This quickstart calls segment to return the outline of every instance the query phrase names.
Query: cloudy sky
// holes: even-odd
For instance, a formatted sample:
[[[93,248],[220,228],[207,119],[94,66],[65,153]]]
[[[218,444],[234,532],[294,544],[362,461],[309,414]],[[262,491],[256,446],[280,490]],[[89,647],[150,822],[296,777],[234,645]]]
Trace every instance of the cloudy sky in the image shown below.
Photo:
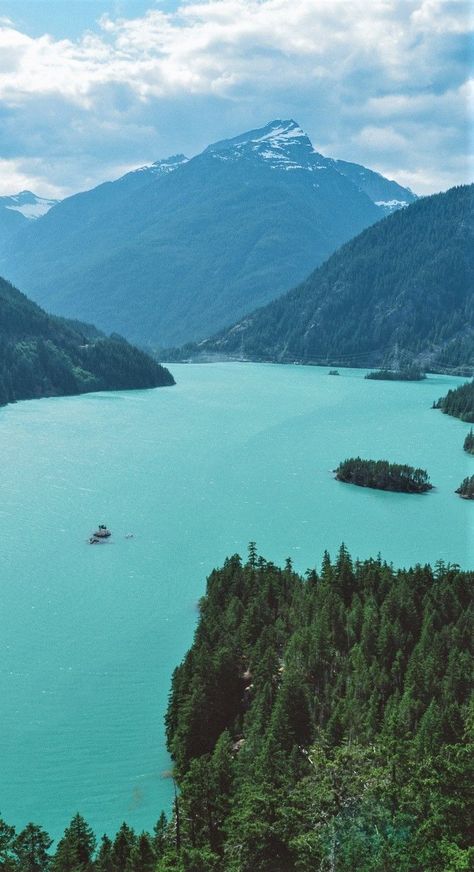
[[[468,114],[471,19],[467,0],[205,0],[197,3],[175,0],[0,0],[0,194],[11,194],[27,187],[44,196],[63,196],[118,176],[132,168],[180,151],[191,157],[212,141],[232,136],[276,118],[294,118],[309,134],[316,148],[326,155],[362,163],[424,194],[471,180]]]

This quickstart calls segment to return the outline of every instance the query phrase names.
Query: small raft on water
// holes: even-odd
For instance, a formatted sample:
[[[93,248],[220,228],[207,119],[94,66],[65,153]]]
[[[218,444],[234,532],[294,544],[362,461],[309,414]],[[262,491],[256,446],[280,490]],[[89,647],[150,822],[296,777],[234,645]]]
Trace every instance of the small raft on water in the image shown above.
[[[89,540],[89,544],[98,544],[111,536],[111,532],[105,524],[100,524],[95,532],[91,536]]]

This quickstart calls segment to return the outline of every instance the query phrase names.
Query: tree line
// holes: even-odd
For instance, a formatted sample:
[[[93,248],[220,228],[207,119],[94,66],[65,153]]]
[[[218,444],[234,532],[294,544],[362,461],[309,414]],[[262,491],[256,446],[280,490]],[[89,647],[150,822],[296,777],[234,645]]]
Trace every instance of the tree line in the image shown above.
[[[162,813],[155,826],[152,834],[144,832],[138,834],[124,822],[113,839],[104,834],[98,843],[91,827],[78,812],[72,819],[58,843],[55,851],[51,852],[52,840],[48,834],[41,826],[31,823],[18,833],[4,821],[0,819],[0,869],[4,872],[155,872],[158,862],[164,851],[167,825],[166,816]]]

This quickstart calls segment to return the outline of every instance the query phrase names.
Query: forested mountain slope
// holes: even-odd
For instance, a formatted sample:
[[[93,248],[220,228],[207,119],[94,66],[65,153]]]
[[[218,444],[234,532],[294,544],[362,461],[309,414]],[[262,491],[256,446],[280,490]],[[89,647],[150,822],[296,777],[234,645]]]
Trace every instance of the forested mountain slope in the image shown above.
[[[445,193],[421,199],[405,209],[395,212],[345,245],[299,286],[266,307],[254,312],[220,335],[183,353],[216,352],[252,359],[329,363],[367,366],[382,365],[395,367],[415,361],[425,367],[448,368],[474,366],[473,197],[474,189],[472,185],[454,188]]]
[[[167,718],[168,739],[180,788],[178,804],[179,843],[174,837],[160,870],[212,870],[216,872],[310,872],[335,869],[339,872],[451,872],[469,868],[474,857],[470,844],[469,784],[471,775],[473,711],[468,707],[472,688],[472,574],[441,564],[397,571],[379,559],[354,563],[343,546],[333,564],[326,553],[320,575],[311,570],[305,580],[293,572],[290,561],[283,571],[257,557],[252,544],[246,566],[236,555],[210,576],[193,647],[175,673]]]
[[[310,141],[294,121],[274,121],[267,126],[215,144],[189,161],[180,155],[63,201],[45,216],[11,239],[0,254],[0,271],[48,310],[83,320],[93,319],[101,329],[117,331],[140,344],[171,345],[209,336],[257,306],[267,303],[302,279],[340,245],[385,215],[388,208],[415,200],[413,193],[362,167],[329,159],[315,152]]]
[[[143,352],[129,344],[119,336],[106,337],[91,326],[50,316],[9,283],[0,278],[0,405],[18,400],[49,396],[74,394],[107,389],[146,388],[174,384],[174,380],[168,370],[158,364]]]

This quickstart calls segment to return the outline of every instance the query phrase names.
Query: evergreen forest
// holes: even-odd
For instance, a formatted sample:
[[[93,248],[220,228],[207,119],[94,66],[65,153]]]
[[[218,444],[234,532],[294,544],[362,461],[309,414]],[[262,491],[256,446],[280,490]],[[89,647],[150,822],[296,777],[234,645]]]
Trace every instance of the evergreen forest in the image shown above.
[[[376,461],[363,459],[358,457],[347,459],[339,464],[335,472],[336,480],[370,488],[410,493],[423,493],[433,488],[426,470],[416,468],[403,464],[396,464],[383,460]]]
[[[152,358],[117,335],[106,337],[92,326],[48,315],[8,282],[0,278],[0,405],[24,399],[85,393],[90,391],[147,388],[174,384],[174,379],[167,369],[155,362]]]
[[[333,561],[326,552],[319,572],[310,569],[304,578],[294,572],[290,559],[282,570],[259,556],[252,542],[246,563],[236,554],[210,575],[192,647],[173,676],[166,724],[177,792],[170,821],[162,813],[152,833],[137,834],[124,822],[113,839],[104,835],[98,844],[87,822],[77,813],[54,850],[47,832],[32,823],[19,833],[2,820],[0,824],[0,868],[6,872],[316,872],[468,872],[474,863],[472,804],[474,711],[472,707],[473,574],[441,562],[398,571],[379,558],[355,562],[343,545]]]
[[[474,423],[474,379],[461,385],[457,388],[449,390],[447,394],[434,403],[434,407],[440,409],[445,413],[459,418],[469,423]]]

